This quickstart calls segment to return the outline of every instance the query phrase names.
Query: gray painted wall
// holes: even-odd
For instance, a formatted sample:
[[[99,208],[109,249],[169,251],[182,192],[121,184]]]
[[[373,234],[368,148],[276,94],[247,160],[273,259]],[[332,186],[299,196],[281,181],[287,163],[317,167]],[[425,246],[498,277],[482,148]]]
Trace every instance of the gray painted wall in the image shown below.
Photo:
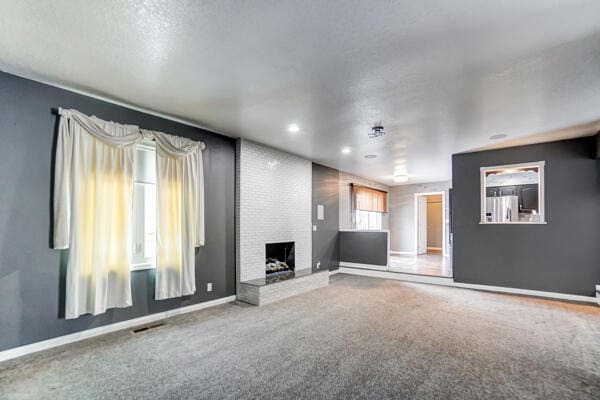
[[[461,282],[575,294],[593,296],[594,286],[600,282],[600,160],[594,158],[596,142],[594,136],[578,139],[457,155],[453,155],[453,265],[454,281]],[[480,225],[480,167],[537,161],[546,160],[545,173],[546,225]]]
[[[0,72],[0,181],[2,185],[0,192],[0,351],[34,342],[117,322],[235,294],[234,197],[235,157],[235,143],[232,139],[192,127]],[[191,296],[154,302],[154,274],[152,270],[132,272],[132,287],[133,307],[121,309],[113,309],[95,317],[88,315],[69,321],[64,319],[64,252],[50,249],[51,201],[51,181],[57,118],[51,110],[60,106],[75,109],[87,114],[93,114],[103,119],[126,123],[204,141],[207,146],[204,155],[206,206],[206,245],[199,249],[196,260],[197,293]],[[205,289],[207,282],[213,282],[213,292],[207,293]]]
[[[312,265],[314,269],[318,260],[321,262],[321,269],[328,269],[333,270],[339,268],[339,192],[338,188],[339,182],[339,170],[312,163],[312,224],[317,226],[317,231],[312,231]],[[317,204],[324,205],[324,220],[317,220]]]

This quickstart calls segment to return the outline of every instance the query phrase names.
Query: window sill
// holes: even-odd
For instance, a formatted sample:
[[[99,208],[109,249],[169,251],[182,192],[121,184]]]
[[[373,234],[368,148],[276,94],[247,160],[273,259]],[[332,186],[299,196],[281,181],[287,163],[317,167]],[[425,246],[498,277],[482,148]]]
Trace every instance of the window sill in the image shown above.
[[[151,269],[155,269],[157,267],[152,263],[139,263],[137,264],[131,264],[130,267],[130,271],[135,271]]]

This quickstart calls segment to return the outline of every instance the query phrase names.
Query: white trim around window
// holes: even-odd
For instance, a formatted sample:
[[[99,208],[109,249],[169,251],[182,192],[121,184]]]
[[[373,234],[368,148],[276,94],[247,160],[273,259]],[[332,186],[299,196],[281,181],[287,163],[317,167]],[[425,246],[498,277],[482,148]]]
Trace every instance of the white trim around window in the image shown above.
[[[545,217],[545,161],[538,161],[534,162],[510,164],[496,166],[480,167],[480,224],[487,225],[500,224],[523,225],[527,224],[540,225],[548,224]],[[538,184],[539,222],[527,221],[497,222],[486,222],[486,172],[507,169],[531,168],[533,167],[538,168]]]

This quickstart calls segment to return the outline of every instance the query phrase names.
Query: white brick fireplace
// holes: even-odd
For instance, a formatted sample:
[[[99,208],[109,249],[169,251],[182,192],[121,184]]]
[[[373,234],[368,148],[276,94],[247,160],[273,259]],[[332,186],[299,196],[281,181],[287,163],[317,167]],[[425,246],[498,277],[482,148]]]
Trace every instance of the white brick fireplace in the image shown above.
[[[296,271],[311,268],[312,241],[311,236],[311,192],[312,166],[309,160],[245,140],[238,140],[237,146],[236,183],[236,241],[237,283],[265,277],[265,244],[279,242],[295,242],[295,259]]]

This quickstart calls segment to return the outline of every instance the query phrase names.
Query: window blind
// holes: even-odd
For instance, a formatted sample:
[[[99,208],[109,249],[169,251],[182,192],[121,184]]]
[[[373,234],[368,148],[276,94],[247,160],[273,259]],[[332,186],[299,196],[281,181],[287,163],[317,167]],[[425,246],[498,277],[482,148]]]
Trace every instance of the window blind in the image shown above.
[[[370,211],[383,213],[387,213],[387,192],[381,190],[375,189],[353,184],[351,184],[352,198],[352,202],[354,210]]]

